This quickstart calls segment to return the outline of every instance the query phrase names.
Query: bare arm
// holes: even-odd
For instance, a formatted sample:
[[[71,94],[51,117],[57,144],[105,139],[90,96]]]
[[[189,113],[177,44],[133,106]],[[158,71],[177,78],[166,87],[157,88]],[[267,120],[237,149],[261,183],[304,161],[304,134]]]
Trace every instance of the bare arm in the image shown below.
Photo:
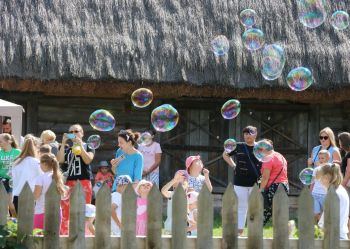
[[[270,170],[268,169],[266,169],[263,171],[262,178],[260,186],[260,191],[265,189],[267,185],[270,175]]]
[[[213,188],[209,177],[209,170],[207,169],[203,169],[203,173],[205,178],[205,183],[209,191],[212,192]]]
[[[173,179],[166,184],[165,184],[161,190],[161,194],[162,193],[164,197],[169,198],[167,199],[171,198],[172,194],[172,192],[168,190],[176,183],[175,177],[174,179]]]
[[[341,162],[341,157],[340,153],[338,149],[337,149],[333,151],[333,162],[336,163],[340,164]]]
[[[57,159],[61,164],[64,163],[65,159],[65,157],[64,153],[67,140],[67,136],[66,138],[67,134],[65,132],[63,135],[62,142],[61,146],[57,154]]]
[[[38,200],[38,199],[40,196],[42,192],[43,187],[39,185],[35,185],[34,192],[33,191],[34,200]]]
[[[91,163],[94,157],[94,153],[92,152],[87,152],[84,147],[83,144],[82,140],[79,138],[75,138],[75,142],[76,142],[80,145],[81,149],[81,155],[80,155],[85,164],[88,165]]]
[[[149,170],[143,172],[145,173],[142,175],[147,175],[152,172],[159,167],[161,160],[162,153],[156,153],[155,156],[155,163],[151,166]]]
[[[350,179],[350,158],[348,158],[347,161],[346,171],[345,174],[342,184],[344,186],[346,186],[348,182]]]
[[[222,157],[223,155],[223,158],[229,166],[235,168],[236,166],[235,162],[233,160],[226,152],[223,152]]]
[[[112,205],[111,212],[111,216],[114,222],[121,228],[121,222],[118,217],[116,213],[116,209],[119,207],[117,205],[113,203]]]

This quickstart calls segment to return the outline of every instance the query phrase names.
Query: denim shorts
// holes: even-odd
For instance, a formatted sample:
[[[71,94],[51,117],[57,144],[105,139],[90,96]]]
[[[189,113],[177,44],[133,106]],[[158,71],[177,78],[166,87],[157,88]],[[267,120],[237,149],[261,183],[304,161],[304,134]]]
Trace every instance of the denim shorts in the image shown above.
[[[324,203],[326,195],[322,194],[317,194],[312,193],[312,195],[314,202],[314,214],[321,214],[323,212],[324,208]]]

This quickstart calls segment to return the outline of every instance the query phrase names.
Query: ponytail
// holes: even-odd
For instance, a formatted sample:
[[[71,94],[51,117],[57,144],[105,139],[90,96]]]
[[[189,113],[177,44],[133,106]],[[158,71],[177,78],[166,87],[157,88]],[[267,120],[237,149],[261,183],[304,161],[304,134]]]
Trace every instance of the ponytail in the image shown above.
[[[333,163],[328,163],[322,166],[321,165],[320,174],[321,176],[328,175],[330,176],[330,183],[329,181],[330,186],[335,186],[333,187],[338,188],[341,183],[342,183],[343,179],[339,164]]]
[[[28,137],[25,141],[21,152],[19,156],[17,158],[15,162],[15,166],[16,165],[20,163],[24,160],[24,158],[31,156],[32,157],[36,157],[37,155],[37,151],[35,137]]]
[[[9,144],[10,142],[11,147],[17,149],[19,148],[18,144],[14,136],[10,134],[6,133],[2,133],[1,135],[5,141],[6,140]]]
[[[135,148],[136,144],[136,143],[140,136],[140,133],[136,132],[134,132],[130,129],[126,129],[128,130],[120,130],[118,134],[118,137],[122,137],[126,142],[128,142],[130,141]]]
[[[59,163],[54,155],[50,153],[46,153],[48,154],[43,154],[40,159],[40,163],[45,165],[49,167],[53,171],[53,175],[52,177],[56,184],[58,192],[62,195],[64,195],[65,191],[62,174],[59,168]]]

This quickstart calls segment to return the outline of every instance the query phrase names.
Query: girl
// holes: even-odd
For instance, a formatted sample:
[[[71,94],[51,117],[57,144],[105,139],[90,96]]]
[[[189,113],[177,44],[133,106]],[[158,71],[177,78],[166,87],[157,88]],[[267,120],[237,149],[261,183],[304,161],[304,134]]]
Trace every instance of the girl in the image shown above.
[[[349,197],[347,192],[341,184],[343,179],[339,164],[332,164],[328,163],[322,167],[319,171],[318,178],[323,186],[328,189],[332,186],[336,189],[336,192],[339,198],[339,204],[340,208],[339,212],[340,214],[340,239],[348,239],[347,232],[348,234],[348,226],[347,226],[349,214]],[[323,212],[318,226],[323,227],[324,223],[324,213]]]
[[[138,184],[135,190],[139,197],[137,199],[137,210],[136,231],[136,235],[139,236],[146,236],[147,232],[147,198],[153,184],[150,182],[145,180],[141,180]]]
[[[43,229],[44,227],[45,201],[45,197],[46,193],[52,182],[52,180],[55,180],[59,193],[63,196],[65,192],[61,171],[59,169],[59,164],[55,156],[55,155],[51,154],[43,154],[40,159],[40,167],[43,173],[36,178],[35,183],[34,193],[33,193],[35,201],[34,218],[34,229]]]
[[[112,167],[112,171],[115,173],[116,177],[123,175],[129,175],[133,182],[133,186],[136,187],[137,183],[142,179],[143,165],[143,155],[135,148],[137,139],[138,139],[139,135],[138,133],[134,133],[130,130],[121,130],[118,134],[118,142],[119,148],[116,153],[116,158],[111,160]],[[115,181],[112,188],[113,193],[116,189],[116,183]]]
[[[95,219],[96,213],[96,209],[95,205],[90,204],[86,204],[85,207],[85,235],[95,235],[95,228],[93,223]]]
[[[161,194],[162,193],[164,197],[168,199],[167,206],[167,217],[164,223],[164,226],[165,234],[171,235],[172,229],[172,198],[174,191],[169,191],[170,187],[174,189],[179,185],[177,184],[181,184],[186,193],[188,186],[188,175],[187,171],[183,170],[178,170],[175,174],[174,178],[169,182],[165,185],[163,187],[161,190]]]
[[[193,189],[197,192],[199,193],[200,192],[203,185],[205,183],[209,190],[211,192],[213,188],[212,187],[211,182],[209,178],[209,170],[207,169],[203,169],[203,164],[201,160],[199,155],[197,156],[189,156],[186,160],[186,169],[189,174],[188,179],[189,184],[189,188]],[[203,171],[204,176],[200,174]]]
[[[101,161],[98,166],[99,169],[97,175],[96,173],[95,182],[96,185],[99,181],[101,183],[106,182],[106,183],[111,189],[113,182],[113,174],[110,170],[110,167],[107,161]]]
[[[7,192],[8,196],[8,204],[9,210],[12,216],[16,218],[16,211],[14,206],[12,202],[12,188],[11,183],[12,179],[11,178],[13,161],[19,156],[21,152],[18,148],[18,145],[15,139],[12,135],[5,133],[4,133],[0,135],[0,181],[2,181]]]
[[[16,211],[18,211],[18,197],[20,194],[25,183],[28,182],[30,187],[32,191],[34,191],[35,183],[34,179],[42,173],[40,166],[40,162],[37,158],[37,150],[35,137],[29,137],[25,139],[22,152],[21,153],[14,163],[12,172],[13,182],[13,203],[15,207]]]
[[[187,193],[188,219],[188,235],[195,236],[197,236],[197,220],[198,210],[197,208],[198,192],[190,191],[192,192]]]

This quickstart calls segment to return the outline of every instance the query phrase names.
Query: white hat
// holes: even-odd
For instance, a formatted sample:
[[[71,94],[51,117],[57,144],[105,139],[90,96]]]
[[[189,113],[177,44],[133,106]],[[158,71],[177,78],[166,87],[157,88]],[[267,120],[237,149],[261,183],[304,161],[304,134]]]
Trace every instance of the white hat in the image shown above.
[[[141,179],[140,183],[139,181],[135,189],[135,191],[139,196],[139,189],[142,185],[149,184],[152,186],[153,186],[152,182],[148,181],[143,179],[142,181]]]

